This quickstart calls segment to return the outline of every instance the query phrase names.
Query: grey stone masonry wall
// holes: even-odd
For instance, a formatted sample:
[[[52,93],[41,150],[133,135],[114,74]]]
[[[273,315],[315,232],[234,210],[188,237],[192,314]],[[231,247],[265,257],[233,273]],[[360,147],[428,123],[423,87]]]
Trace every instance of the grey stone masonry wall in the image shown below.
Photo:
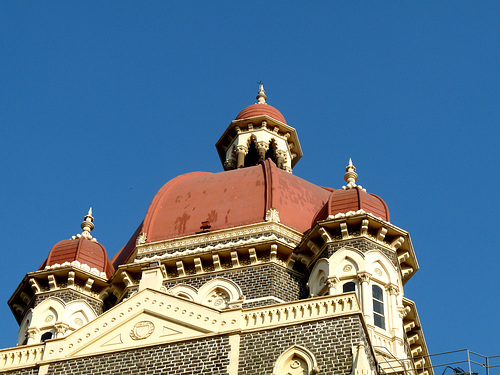
[[[22,369],[6,372],[2,372],[3,375],[38,375],[38,368],[31,368],[29,369]],[[1,372],[1,368],[0,370]]]
[[[371,250],[377,249],[387,256],[390,261],[399,269],[399,263],[396,256],[396,252],[388,249],[381,245],[379,245],[370,240],[363,237],[359,237],[357,238],[353,238],[346,240],[337,242],[328,246],[325,250],[321,255],[320,258],[328,258],[334,254],[338,250],[346,246],[350,246],[355,248],[364,253],[365,253]]]
[[[66,303],[76,300],[85,300],[90,305],[97,315],[101,315],[103,311],[103,305],[102,301],[86,296],[85,295],[70,289],[63,290],[65,289],[39,295],[36,295],[33,307],[35,307],[43,301],[51,297],[58,297]]]
[[[335,318],[327,320],[250,333],[242,334],[240,342],[240,353],[238,373],[242,375],[255,374],[272,374],[273,368],[279,356],[293,345],[300,345],[311,351],[315,355],[321,375],[349,375],[352,365],[352,345],[362,341],[368,346],[368,342],[358,315]],[[367,352],[370,362],[375,363],[369,349]]]
[[[293,301],[306,298],[307,294],[305,286],[306,280],[290,273],[282,267],[273,263],[269,263],[262,265],[256,265],[252,267],[246,267],[233,270],[203,274],[179,280],[168,280],[163,285],[168,289],[180,283],[191,285],[198,289],[204,284],[210,280],[217,277],[222,277],[230,279],[239,285],[246,298],[250,299],[271,296],[287,301]]]
[[[82,375],[157,375],[170,374],[174,375],[201,374],[210,374],[219,375],[228,374],[229,356],[230,347],[228,336],[218,336],[209,338],[138,349],[119,352],[58,362],[50,365],[48,375],[59,375],[63,374]]]

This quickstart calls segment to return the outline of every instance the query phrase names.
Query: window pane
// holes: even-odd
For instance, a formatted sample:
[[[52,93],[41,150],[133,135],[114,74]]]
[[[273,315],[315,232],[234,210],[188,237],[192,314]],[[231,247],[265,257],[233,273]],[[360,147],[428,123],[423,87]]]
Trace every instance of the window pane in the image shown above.
[[[380,301],[373,300],[373,308],[374,312],[375,312],[383,316],[384,314],[384,310],[383,303],[379,302]]]
[[[353,282],[349,282],[343,285],[343,291],[344,293],[348,292],[352,292],[355,291],[355,283]]]
[[[375,326],[380,327],[380,328],[385,329],[385,321],[384,317],[376,314],[374,314],[374,322]]]
[[[382,289],[379,287],[375,285],[372,288],[373,298],[377,299],[381,301],[383,301],[383,296]]]

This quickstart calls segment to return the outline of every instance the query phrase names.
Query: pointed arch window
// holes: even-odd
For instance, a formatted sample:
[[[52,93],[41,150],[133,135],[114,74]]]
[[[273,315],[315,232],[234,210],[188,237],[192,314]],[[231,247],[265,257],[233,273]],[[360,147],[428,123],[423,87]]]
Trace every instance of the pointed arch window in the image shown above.
[[[384,302],[383,290],[377,285],[372,285],[373,308],[373,313],[375,327],[376,326],[380,328],[385,329]]]

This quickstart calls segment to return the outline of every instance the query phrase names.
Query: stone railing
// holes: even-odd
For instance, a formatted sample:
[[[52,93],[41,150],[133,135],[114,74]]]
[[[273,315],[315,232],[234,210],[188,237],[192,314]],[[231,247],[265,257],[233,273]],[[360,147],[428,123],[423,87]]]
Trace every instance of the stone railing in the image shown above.
[[[242,324],[241,329],[246,330],[259,329],[293,323],[327,318],[330,317],[361,312],[355,293],[348,293],[338,296],[328,296],[268,306],[252,308],[242,312]]]
[[[0,372],[6,370],[15,368],[20,367],[35,366],[38,362],[42,360],[45,344],[37,344],[39,345],[34,345],[18,347],[0,350]]]

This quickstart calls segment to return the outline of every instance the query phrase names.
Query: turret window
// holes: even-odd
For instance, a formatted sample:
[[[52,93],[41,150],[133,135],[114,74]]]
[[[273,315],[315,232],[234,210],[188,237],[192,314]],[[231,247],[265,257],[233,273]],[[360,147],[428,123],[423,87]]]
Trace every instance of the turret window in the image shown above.
[[[343,285],[343,293],[351,292],[355,292],[356,288],[356,286],[354,282],[348,282],[344,284]]]
[[[41,341],[42,343],[46,341],[47,340],[51,339],[53,336],[52,332],[48,332],[44,333],[41,337]]]
[[[381,288],[376,285],[372,285],[373,306],[374,322],[375,326],[380,328],[385,329],[385,325],[384,306],[383,292]]]

